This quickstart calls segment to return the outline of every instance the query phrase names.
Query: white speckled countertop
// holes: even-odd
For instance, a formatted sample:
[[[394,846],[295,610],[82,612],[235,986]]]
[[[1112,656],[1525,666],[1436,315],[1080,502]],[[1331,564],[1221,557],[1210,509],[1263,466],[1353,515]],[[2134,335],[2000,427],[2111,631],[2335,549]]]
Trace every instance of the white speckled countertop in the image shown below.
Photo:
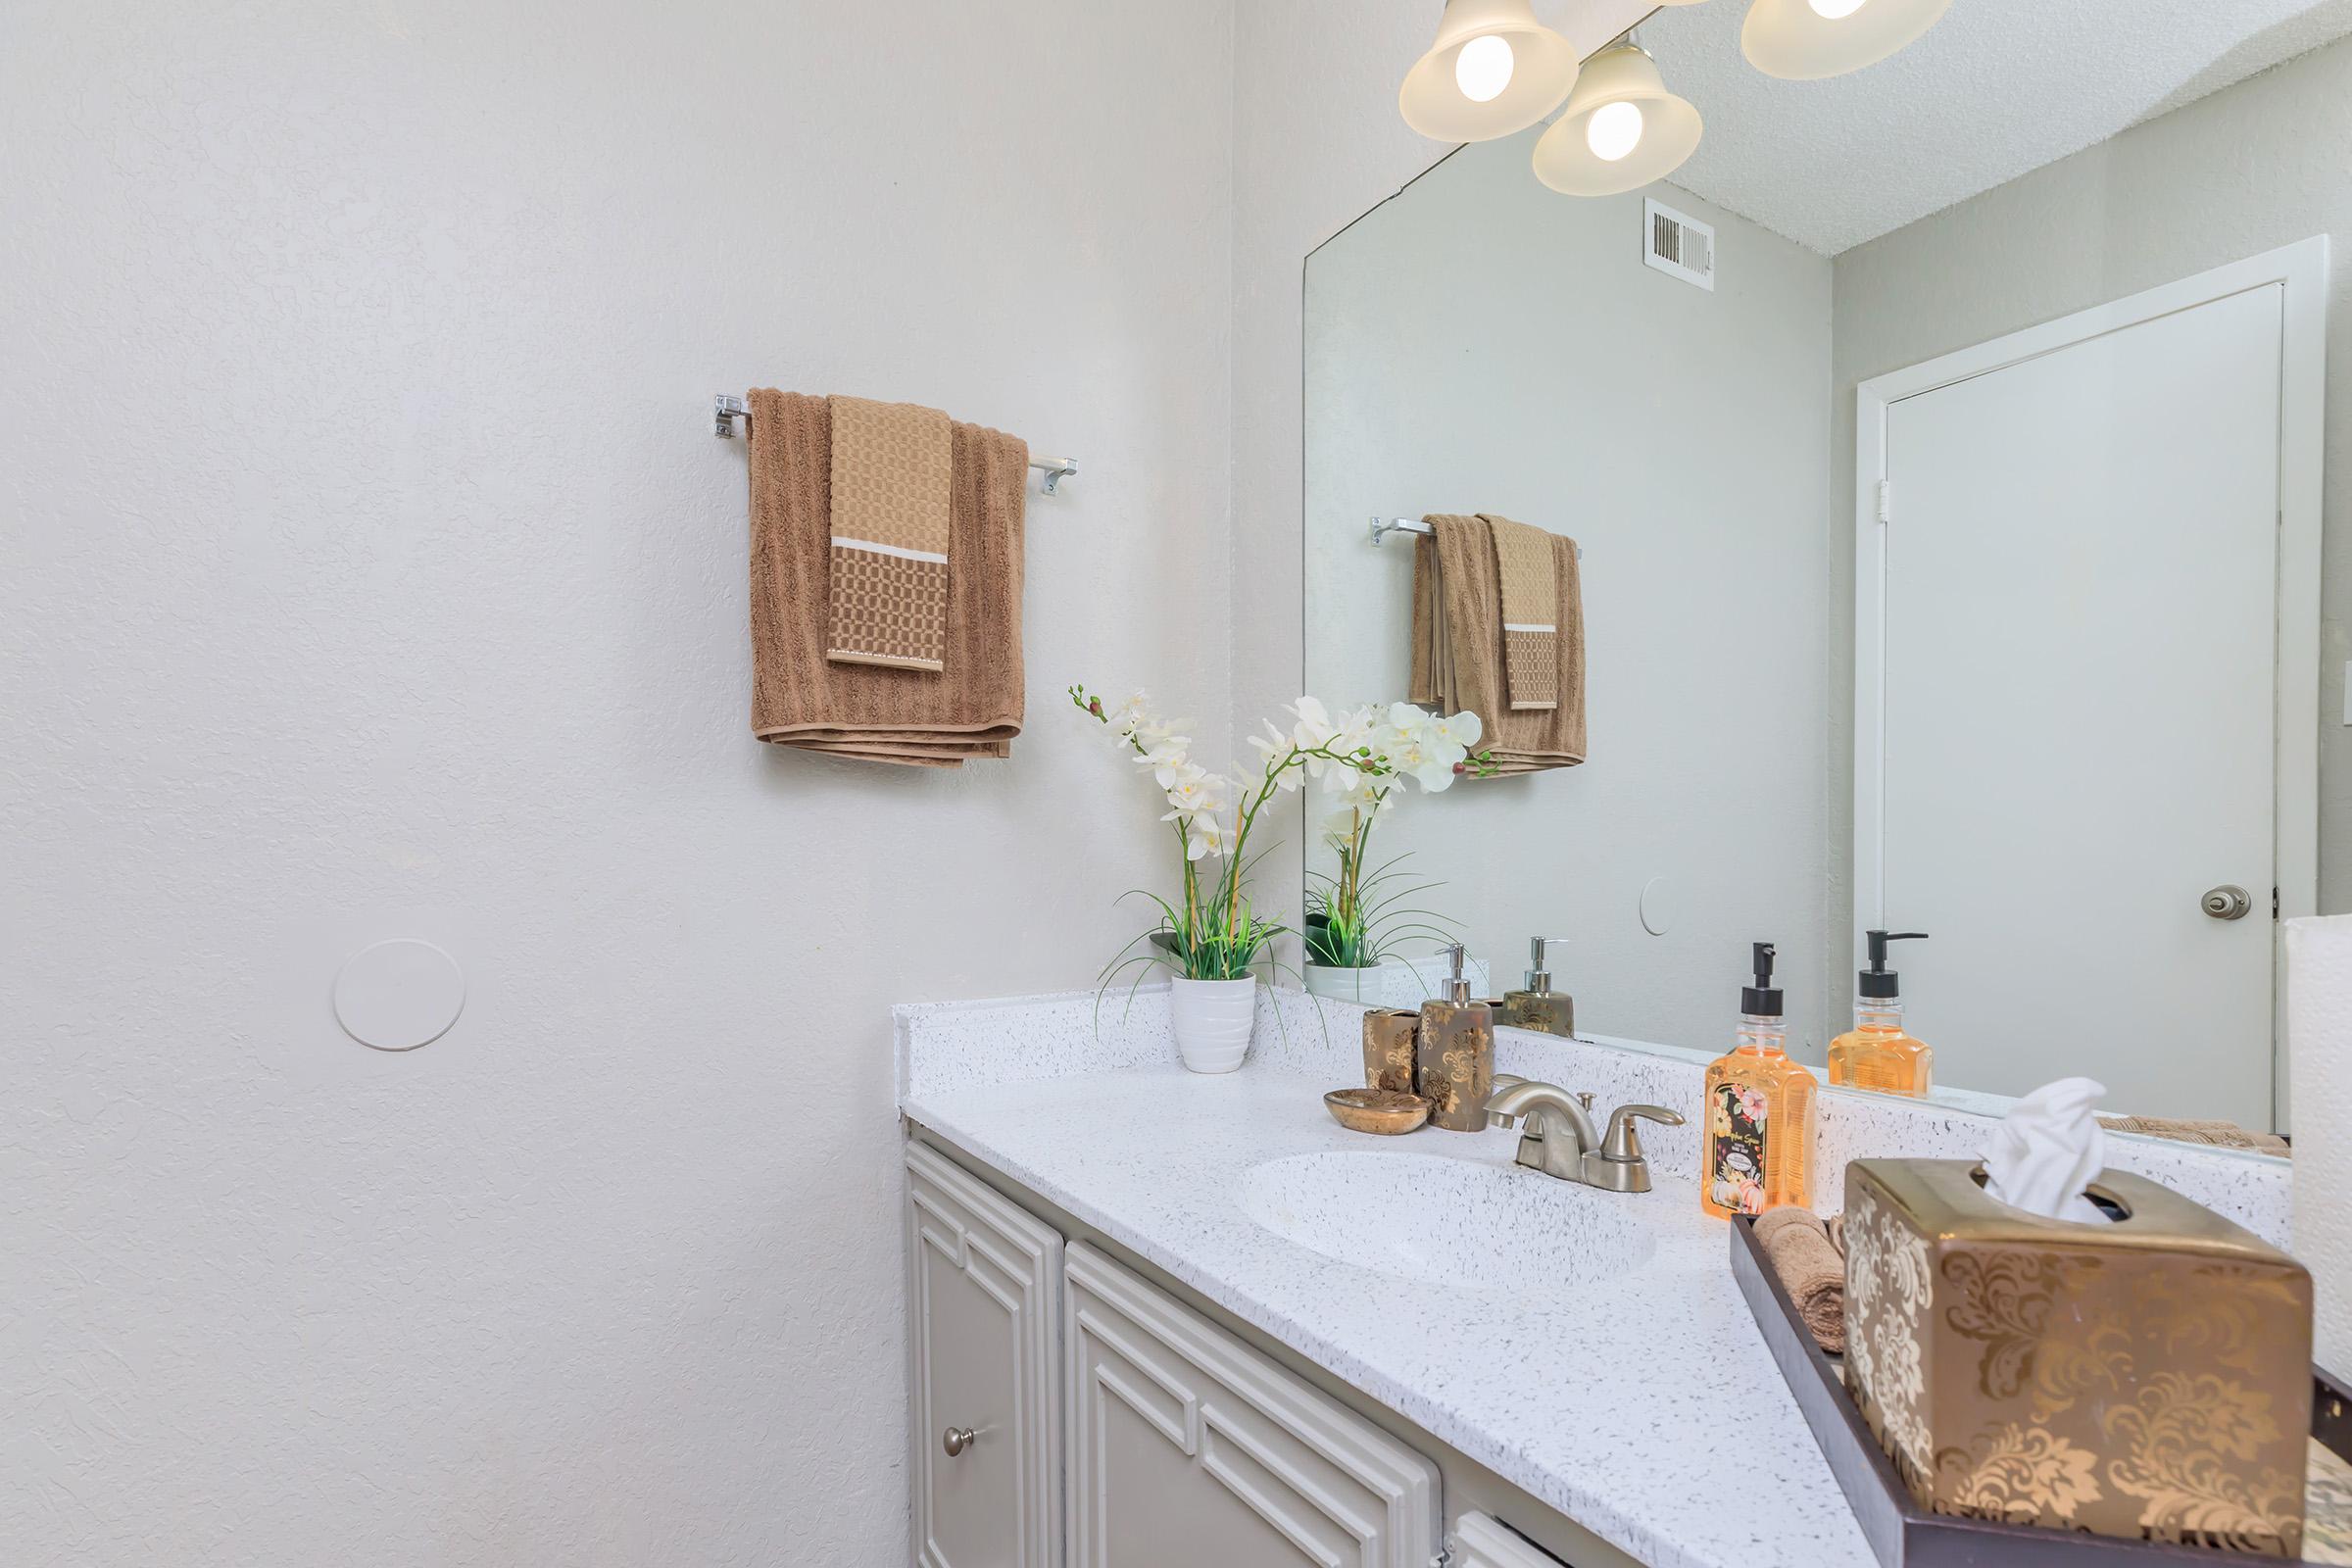
[[[1801,1547],[1810,1568],[1863,1568],[1874,1560],[1728,1272],[1726,1231],[1697,1207],[1691,1129],[1647,1129],[1657,1186],[1649,1195],[1609,1195],[1562,1185],[1512,1164],[1517,1134],[1422,1132],[1396,1141],[1348,1134],[1326,1115],[1320,1092],[1361,1080],[1357,1009],[1287,996],[1264,1002],[1250,1063],[1230,1077],[1194,1076],[1175,1064],[1163,991],[1095,1007],[1091,996],[898,1008],[901,1110],[931,1134],[1048,1200],[1639,1559],[1661,1568],[1751,1568]],[[1368,1152],[1409,1154],[1487,1167],[1463,1180],[1543,1182],[1567,1230],[1583,1222],[1623,1242],[1628,1217],[1655,1243],[1647,1258],[1574,1284],[1553,1284],[1521,1256],[1449,1289],[1327,1258],[1253,1221],[1271,1184],[1249,1173],[1275,1158]],[[1694,1066],[1679,1060],[1504,1031],[1497,1046],[1500,1069],[1597,1090],[1602,1106],[1646,1098],[1680,1108],[1698,1100]],[[2198,1174],[2251,1185],[2255,1196],[2227,1205],[2284,1233],[2283,1168],[2203,1160]],[[1884,1152],[1878,1122],[1834,1129],[1826,1096],[1821,1156],[1825,1192],[1843,1184],[1836,1146]],[[1903,1106],[1926,1154],[1942,1154],[1925,1107]],[[1332,1200],[1300,1181],[1281,1200],[1293,1209]],[[1528,1238],[1529,1253],[1559,1248],[1557,1234]],[[2147,1161],[2173,1167],[2174,1152],[2151,1149]]]

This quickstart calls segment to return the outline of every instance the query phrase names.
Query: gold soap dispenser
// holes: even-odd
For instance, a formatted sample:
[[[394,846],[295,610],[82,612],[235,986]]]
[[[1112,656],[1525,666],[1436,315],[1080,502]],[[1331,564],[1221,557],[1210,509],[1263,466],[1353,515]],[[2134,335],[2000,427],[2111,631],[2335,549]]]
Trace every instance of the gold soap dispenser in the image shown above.
[[[1465,948],[1457,943],[1446,950],[1450,970],[1445,999],[1432,999],[1422,1004],[1415,1073],[1419,1094],[1431,1102],[1430,1125],[1453,1131],[1475,1132],[1487,1127],[1486,1105],[1492,1092],[1494,1068],[1494,1009],[1485,1002],[1472,1000]]]
[[[1552,944],[1563,944],[1569,939],[1537,937],[1531,939],[1531,967],[1525,972],[1525,988],[1505,994],[1499,1019],[1502,1024],[1567,1038],[1574,1036],[1574,998],[1554,990],[1548,949]]]

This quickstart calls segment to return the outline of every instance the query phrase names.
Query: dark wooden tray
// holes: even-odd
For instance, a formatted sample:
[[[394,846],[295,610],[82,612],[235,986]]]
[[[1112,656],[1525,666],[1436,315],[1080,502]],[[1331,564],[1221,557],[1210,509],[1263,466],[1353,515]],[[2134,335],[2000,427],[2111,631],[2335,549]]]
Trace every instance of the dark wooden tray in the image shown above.
[[[2093,1568],[2097,1565],[2198,1562],[2206,1565],[2277,1563],[2283,1560],[2194,1546],[2151,1543],[1935,1514],[1919,1507],[1875,1440],[1846,1391],[1839,1362],[1819,1349],[1753,1234],[1753,1220],[1742,1216],[1730,1223],[1732,1271],[1774,1356],[1882,1568]],[[2352,1458],[2352,1391],[2317,1368],[2314,1435],[2326,1447]]]

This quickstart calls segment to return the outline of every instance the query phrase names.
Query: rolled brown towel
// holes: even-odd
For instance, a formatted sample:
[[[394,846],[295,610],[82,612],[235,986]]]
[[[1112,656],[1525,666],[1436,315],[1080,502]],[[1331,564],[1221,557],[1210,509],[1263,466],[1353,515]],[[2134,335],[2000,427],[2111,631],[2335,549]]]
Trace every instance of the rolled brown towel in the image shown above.
[[[1807,1208],[1788,1206],[1770,1210],[1755,1221],[1755,1236],[1816,1343],[1828,1353],[1842,1354],[1845,1347],[1843,1313],[1844,1260],[1831,1242],[1828,1226]]]
[[[2138,1134],[2193,1144],[2245,1150],[2291,1158],[2291,1147],[2285,1140],[2274,1134],[2250,1130],[2228,1120],[2163,1118],[2131,1116],[2101,1116],[2099,1124],[2108,1131]]]

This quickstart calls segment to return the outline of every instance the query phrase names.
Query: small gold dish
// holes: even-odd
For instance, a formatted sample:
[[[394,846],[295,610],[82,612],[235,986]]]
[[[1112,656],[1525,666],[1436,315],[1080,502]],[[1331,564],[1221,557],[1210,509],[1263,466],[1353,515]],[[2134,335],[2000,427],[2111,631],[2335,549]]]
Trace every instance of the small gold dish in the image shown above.
[[[1431,1103],[1419,1096],[1369,1088],[1353,1088],[1329,1091],[1323,1098],[1334,1119],[1347,1129],[1361,1133],[1389,1136],[1409,1133],[1421,1127],[1430,1116]]]

